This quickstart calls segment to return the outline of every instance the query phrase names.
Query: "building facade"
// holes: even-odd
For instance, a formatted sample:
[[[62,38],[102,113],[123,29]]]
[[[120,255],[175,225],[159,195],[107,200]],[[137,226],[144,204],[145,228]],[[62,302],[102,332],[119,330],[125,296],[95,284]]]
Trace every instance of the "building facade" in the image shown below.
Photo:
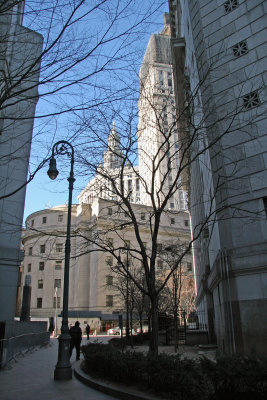
[[[121,250],[125,245],[129,246],[129,268],[141,268],[140,250],[137,243],[133,227],[128,225],[122,232],[115,229],[118,220],[127,222],[128,216],[119,210],[116,202],[109,201],[104,199],[95,199],[91,205],[87,204],[72,205],[72,228],[69,293],[69,322],[74,323],[78,318],[83,328],[88,321],[92,330],[105,330],[118,322],[118,314],[125,314],[125,305],[115,286],[115,281],[118,275],[116,271],[119,255],[124,262],[127,254]],[[57,328],[60,329],[60,315],[62,307],[64,276],[64,252],[67,216],[67,206],[61,206],[32,213],[26,220],[26,227],[22,239],[25,255],[24,259],[22,283],[27,275],[31,280],[31,318],[49,318],[54,317],[57,321]],[[163,246],[169,245],[178,240],[187,242],[190,238],[189,218],[187,212],[173,213],[171,217],[165,216],[160,227],[159,242]],[[143,242],[147,244],[147,251],[149,252],[150,235],[148,218],[150,210],[148,206],[132,205],[136,216],[142,225],[141,233]],[[192,260],[190,254],[184,260],[183,267],[188,277],[192,280]],[[158,257],[158,266],[162,266],[163,258]],[[109,242],[111,251],[107,251]]]
[[[113,126],[108,138],[107,149],[104,155],[104,162],[98,166],[98,169],[96,175],[81,192],[78,197],[80,203],[91,204],[98,198],[115,201],[119,200],[118,191],[120,194],[124,190],[126,198],[128,196],[131,203],[142,204],[142,193],[140,185],[139,169],[138,165],[134,166],[129,162],[125,162],[125,156],[122,149],[120,137],[115,127],[115,122],[113,122]]]
[[[175,184],[176,188],[173,195],[168,202],[167,208],[173,210],[185,210],[187,206],[186,194],[180,180],[175,183],[176,178],[180,163],[178,148],[178,135],[176,117],[176,100],[174,95],[173,80],[173,72],[170,41],[170,27],[168,19],[168,14],[164,14],[164,30],[159,34],[153,34],[150,39],[147,47],[139,73],[140,91],[140,96],[138,105],[139,113],[138,138],[139,162],[139,167],[141,180],[142,204],[152,205],[150,192],[154,198],[159,197],[162,203],[171,185]]]
[[[208,310],[210,335],[211,339],[216,340],[221,350],[231,353],[248,353],[253,349],[261,353],[267,353],[265,337],[267,333],[266,320],[263,316],[267,306],[266,284],[267,280],[266,249],[267,228],[266,217],[267,192],[266,133],[266,36],[264,32],[266,25],[266,1],[226,0],[209,1],[205,0],[173,1],[169,0],[173,56],[175,71],[175,88],[178,107],[177,116],[185,115],[180,121],[181,141],[181,150],[190,161],[183,182],[189,189],[189,200],[193,234],[195,238],[194,249],[198,308]],[[191,140],[190,152],[185,148]]]
[[[21,230],[23,215],[25,195],[25,186],[18,190],[27,180],[28,167],[35,109],[38,98],[38,86],[40,62],[36,62],[42,51],[42,36],[37,33],[26,28],[22,25],[24,2],[0,1],[0,76],[1,84],[0,99],[1,103],[0,112],[0,238],[0,321],[6,321],[6,335],[8,335],[8,321],[12,321],[15,315],[16,299],[20,265],[23,255],[20,248],[21,238]]]

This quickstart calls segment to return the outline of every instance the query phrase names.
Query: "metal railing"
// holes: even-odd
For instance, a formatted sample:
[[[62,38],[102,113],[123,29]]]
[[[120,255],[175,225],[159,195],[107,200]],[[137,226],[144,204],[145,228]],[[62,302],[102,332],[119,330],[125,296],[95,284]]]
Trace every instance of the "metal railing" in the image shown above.
[[[8,338],[0,339],[0,369],[8,365],[13,361],[17,361],[17,358],[32,350],[37,346],[40,346],[48,344],[50,339],[50,332],[43,331],[45,332],[30,333],[24,334]]]

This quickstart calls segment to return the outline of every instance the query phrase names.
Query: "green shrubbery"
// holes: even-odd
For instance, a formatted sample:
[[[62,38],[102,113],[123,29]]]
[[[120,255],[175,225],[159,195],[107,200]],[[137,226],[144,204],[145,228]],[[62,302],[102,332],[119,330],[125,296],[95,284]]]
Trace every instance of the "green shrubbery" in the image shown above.
[[[203,358],[199,361],[185,359],[181,360],[179,356],[162,354],[155,358],[137,352],[129,351],[122,352],[108,345],[91,343],[81,348],[85,358],[82,367],[85,372],[96,377],[103,377],[114,382],[119,382],[152,392],[160,397],[183,400],[206,399],[237,399],[238,395],[242,395],[242,399],[251,399],[256,400],[265,398],[267,391],[267,359],[254,357],[224,356],[218,357],[216,363]]]

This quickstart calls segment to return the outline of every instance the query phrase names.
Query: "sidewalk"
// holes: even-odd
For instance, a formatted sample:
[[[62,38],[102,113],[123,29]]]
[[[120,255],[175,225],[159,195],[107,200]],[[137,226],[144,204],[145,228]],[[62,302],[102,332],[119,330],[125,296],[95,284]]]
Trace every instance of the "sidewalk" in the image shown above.
[[[48,346],[34,350],[34,351],[20,358],[18,362],[12,365],[11,369],[0,370],[0,400],[13,400],[17,399],[22,400],[79,400],[83,399],[90,400],[116,400],[115,398],[95,390],[86,386],[80,382],[73,376],[72,380],[68,381],[55,381],[53,378],[55,365],[57,361],[58,345],[57,339],[51,338]],[[71,359],[71,364],[75,364],[75,349]],[[85,337],[82,344],[86,343]]]

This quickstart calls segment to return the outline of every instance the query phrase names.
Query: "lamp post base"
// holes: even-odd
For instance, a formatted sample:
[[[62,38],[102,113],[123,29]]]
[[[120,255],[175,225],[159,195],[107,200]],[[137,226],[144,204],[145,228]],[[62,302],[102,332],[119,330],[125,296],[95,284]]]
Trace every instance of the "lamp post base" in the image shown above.
[[[56,367],[54,373],[54,380],[71,380],[72,378],[72,369],[71,367],[61,368]]]
[[[54,379],[57,380],[68,380],[72,379],[72,368],[70,362],[70,356],[69,352],[70,344],[70,335],[67,333],[62,333],[58,338],[59,343],[58,354],[58,361],[55,368],[54,375]]]

